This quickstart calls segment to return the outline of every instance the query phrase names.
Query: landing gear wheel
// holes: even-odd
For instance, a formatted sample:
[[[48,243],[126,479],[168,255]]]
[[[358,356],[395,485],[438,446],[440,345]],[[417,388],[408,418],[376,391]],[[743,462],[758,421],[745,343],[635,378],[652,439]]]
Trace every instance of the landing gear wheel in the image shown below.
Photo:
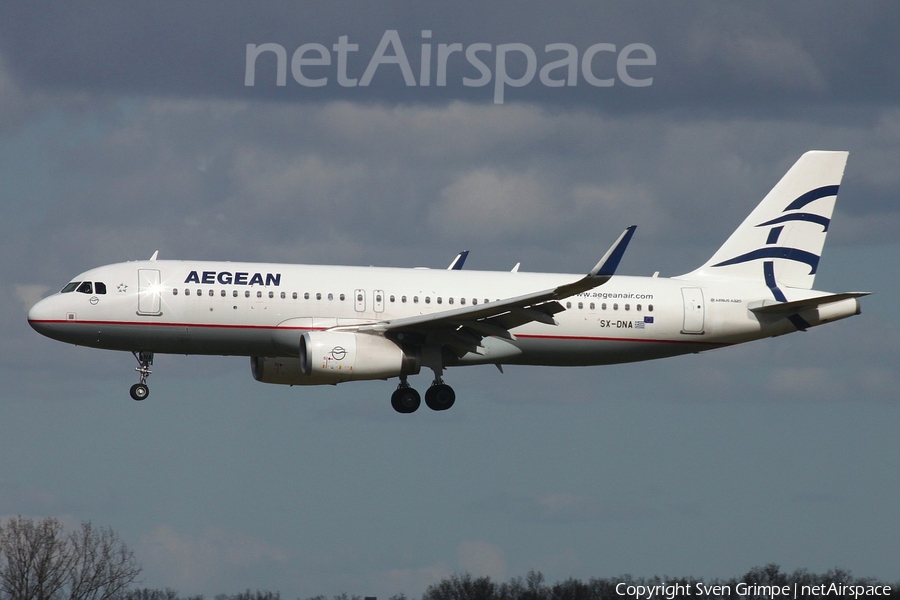
[[[450,386],[442,383],[438,383],[431,386],[425,393],[425,401],[427,406],[433,410],[438,411],[448,410],[455,402],[455,392]]]
[[[392,394],[391,401],[391,405],[398,413],[407,414],[415,412],[419,407],[421,403],[421,398],[419,393],[414,389],[410,387],[400,387]]]
[[[149,394],[149,389],[147,385],[142,383],[138,383],[133,385],[130,389],[130,394],[133,399],[137,401],[144,400]]]
[[[146,380],[152,372],[150,367],[153,363],[153,353],[143,351],[139,352],[132,352],[139,365],[135,370],[140,374],[140,382],[133,385],[130,389],[131,398],[137,401],[144,400],[149,394],[149,388],[146,384]]]

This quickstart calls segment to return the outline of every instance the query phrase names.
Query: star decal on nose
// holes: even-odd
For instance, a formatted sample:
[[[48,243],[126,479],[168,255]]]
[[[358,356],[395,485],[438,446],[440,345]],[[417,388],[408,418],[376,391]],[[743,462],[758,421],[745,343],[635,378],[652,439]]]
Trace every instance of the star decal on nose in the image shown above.
[[[128,285],[124,283],[121,283],[117,285],[118,292],[123,293],[127,291]]]

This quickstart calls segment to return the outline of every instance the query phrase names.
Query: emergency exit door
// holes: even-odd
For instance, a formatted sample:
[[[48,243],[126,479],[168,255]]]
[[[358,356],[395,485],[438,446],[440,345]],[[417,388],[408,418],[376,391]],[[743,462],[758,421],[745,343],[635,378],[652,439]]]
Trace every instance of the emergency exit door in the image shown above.
[[[682,288],[684,312],[684,316],[682,333],[689,334],[702,334],[704,331],[705,309],[703,293],[701,288]]]

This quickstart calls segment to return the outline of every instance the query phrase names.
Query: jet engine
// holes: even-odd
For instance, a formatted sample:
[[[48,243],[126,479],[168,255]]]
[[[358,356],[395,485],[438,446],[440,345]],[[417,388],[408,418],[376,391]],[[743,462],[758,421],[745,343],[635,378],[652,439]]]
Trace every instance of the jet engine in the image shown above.
[[[285,357],[251,357],[251,370],[255,379],[260,382],[293,385],[311,385],[334,384],[346,381],[381,379],[419,373],[420,361],[418,353],[382,336],[349,332],[329,331],[304,332],[299,343],[299,358]]]

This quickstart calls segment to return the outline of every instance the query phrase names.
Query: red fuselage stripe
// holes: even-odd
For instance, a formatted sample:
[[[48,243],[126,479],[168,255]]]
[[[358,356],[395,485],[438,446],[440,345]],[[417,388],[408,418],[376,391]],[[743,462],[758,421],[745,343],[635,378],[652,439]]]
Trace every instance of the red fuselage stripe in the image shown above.
[[[284,327],[264,325],[239,325],[165,322],[117,321],[98,321],[66,320],[60,319],[58,320],[30,320],[29,323],[57,325],[71,324],[101,326],[134,326],[221,329],[284,330],[298,330],[302,331],[321,330],[326,329],[321,327]],[[626,338],[568,335],[517,334],[516,337],[522,339],[533,339],[577,341],[599,341],[651,343],[686,344],[704,344],[720,346],[731,344],[720,342],[714,342],[702,340],[674,340],[643,338]]]

